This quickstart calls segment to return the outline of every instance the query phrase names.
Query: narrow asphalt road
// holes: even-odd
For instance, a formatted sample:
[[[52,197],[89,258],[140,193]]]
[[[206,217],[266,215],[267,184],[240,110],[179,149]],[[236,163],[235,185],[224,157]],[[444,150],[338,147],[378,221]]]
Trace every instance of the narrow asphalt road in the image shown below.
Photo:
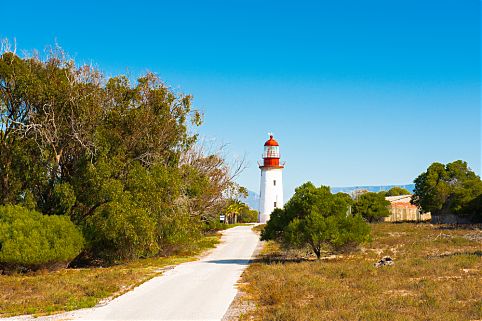
[[[252,226],[239,226],[224,231],[220,244],[211,252],[198,261],[181,264],[159,276],[148,281],[131,291],[111,301],[103,306],[73,312],[68,319],[81,320],[221,320],[237,292],[236,285],[243,271],[247,267],[260,238],[251,230]]]

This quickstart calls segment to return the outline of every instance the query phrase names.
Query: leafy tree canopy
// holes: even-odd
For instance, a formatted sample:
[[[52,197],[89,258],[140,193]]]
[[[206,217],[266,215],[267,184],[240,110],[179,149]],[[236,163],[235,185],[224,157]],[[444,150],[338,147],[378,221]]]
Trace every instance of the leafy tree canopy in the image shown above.
[[[349,207],[353,201],[344,193],[332,194],[328,186],[315,187],[312,183],[308,182],[297,188],[294,195],[286,204],[284,209],[275,209],[272,214],[261,236],[262,240],[276,240],[287,246],[294,246],[298,247],[309,245],[319,259],[323,250],[332,251],[339,251],[358,244],[369,239],[369,227],[359,215],[352,216],[349,212]]]
[[[68,215],[85,235],[88,255],[107,258],[111,260],[148,256],[164,253],[198,236],[204,222],[216,219],[232,194],[240,190],[233,180],[235,175],[219,152],[199,143],[192,129],[202,124],[202,114],[192,107],[192,96],[175,92],[152,73],[143,74],[134,84],[125,76],[108,77],[90,66],[78,66],[58,48],[52,48],[44,60],[36,56],[22,58],[7,50],[0,54],[0,204],[19,204],[46,214]]]
[[[254,223],[258,221],[258,211],[250,209],[248,205],[238,199],[232,199],[228,201],[226,208],[222,211],[225,213],[226,217],[228,223]],[[239,191],[240,192],[238,196],[245,196],[245,192],[244,188]]]
[[[400,187],[396,186],[391,188],[387,191],[385,192],[385,196],[395,196],[408,195],[412,194],[407,189]]]
[[[476,221],[482,221],[482,208],[479,201],[482,194],[482,180],[468,166],[467,162],[458,160],[445,165],[437,162],[430,165],[427,170],[419,175],[415,180],[415,188],[412,202],[426,212],[430,212],[434,215],[442,215],[451,213]]]
[[[390,204],[390,202],[386,200],[384,195],[379,193],[368,192],[363,194],[358,197],[354,204],[353,209],[353,214],[359,214],[369,222],[373,222],[378,221],[385,217],[389,216],[390,214],[388,207]]]

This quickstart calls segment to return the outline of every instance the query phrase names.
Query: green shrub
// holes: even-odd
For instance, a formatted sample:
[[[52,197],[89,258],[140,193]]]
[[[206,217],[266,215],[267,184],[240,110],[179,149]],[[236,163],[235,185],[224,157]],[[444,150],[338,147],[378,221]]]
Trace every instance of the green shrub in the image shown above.
[[[390,202],[386,200],[384,195],[379,193],[369,192],[359,196],[355,202],[353,208],[353,214],[358,214],[360,215],[369,222],[374,222],[381,221],[384,217],[388,217],[390,214],[389,208]]]
[[[155,231],[156,225],[153,219],[145,209],[135,206],[125,192],[118,200],[99,206],[85,222],[84,229],[84,233],[88,241],[89,249],[97,256],[105,260],[112,262],[119,260],[147,257],[157,254],[159,250],[156,240],[156,235]]]
[[[203,226],[203,232],[206,233],[216,231],[221,231],[227,229],[227,227],[230,225],[220,222],[219,220],[213,219],[212,220],[206,221],[204,225]]]
[[[344,193],[332,194],[328,186],[315,187],[312,183],[308,182],[295,189],[295,193],[283,209],[276,209],[271,213],[271,217],[261,235],[261,240],[275,240],[287,247],[303,247],[309,245],[319,260],[323,251],[336,252],[344,252],[354,249],[361,243],[370,240],[370,228],[360,215],[349,216],[349,207],[353,201]]]
[[[171,255],[178,252],[181,249],[188,248],[198,240],[202,236],[200,224],[199,222],[189,216],[189,214],[179,209],[177,210],[171,211],[171,213],[165,213],[159,217],[157,230],[159,241],[158,241],[160,248],[161,254],[166,255]]]
[[[302,219],[296,218],[286,227],[284,235],[284,241],[288,246],[301,247],[309,245],[319,260],[322,251],[325,250],[332,252],[344,252],[354,248],[361,243],[370,240],[370,228],[360,215],[351,216],[349,215],[338,214],[327,216],[320,212],[314,211]]]
[[[258,222],[258,211],[249,209],[250,208],[246,208],[239,213],[238,218],[238,222],[241,223],[254,223]]]
[[[33,269],[33,270],[44,267],[49,268],[66,265],[80,253],[83,247],[84,241],[81,233],[70,220],[68,216],[49,216],[18,206],[6,205],[8,206],[0,206],[0,267],[7,270],[11,269],[16,270]]]

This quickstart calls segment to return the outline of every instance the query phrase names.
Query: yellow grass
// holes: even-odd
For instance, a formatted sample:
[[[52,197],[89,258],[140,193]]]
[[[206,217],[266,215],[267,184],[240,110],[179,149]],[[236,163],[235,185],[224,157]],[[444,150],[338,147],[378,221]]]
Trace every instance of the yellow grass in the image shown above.
[[[160,275],[166,267],[189,261],[195,260],[195,256],[203,250],[214,247],[219,241],[219,235],[204,237],[190,249],[189,253],[185,253],[181,256],[175,256],[137,260],[129,263],[102,268],[66,269],[55,272],[42,271],[25,275],[20,274],[12,275],[0,275],[0,317],[24,314],[47,314],[95,306],[100,300],[117,296],[142,283],[153,277]]]
[[[246,298],[255,302],[257,308],[240,319],[245,320],[408,320],[482,320],[482,234],[481,230],[461,229],[445,229],[427,224],[393,224],[385,223],[372,225],[373,243],[364,245],[360,252],[319,261],[302,259],[291,254],[281,251],[275,243],[267,243],[258,260],[247,269],[243,277],[245,284],[241,288],[247,293]],[[392,266],[375,268],[373,264],[386,255],[391,256],[396,263]]]

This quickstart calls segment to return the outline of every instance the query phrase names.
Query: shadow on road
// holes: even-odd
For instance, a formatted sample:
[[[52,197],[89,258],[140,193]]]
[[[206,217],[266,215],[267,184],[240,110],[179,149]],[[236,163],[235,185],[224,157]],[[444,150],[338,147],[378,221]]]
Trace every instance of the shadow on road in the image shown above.
[[[308,261],[313,261],[312,259],[304,258],[295,258],[277,257],[268,256],[260,258],[254,258],[249,260],[245,259],[234,259],[214,260],[206,261],[206,263],[218,264],[235,265],[248,265],[253,263],[270,264],[298,263]]]

